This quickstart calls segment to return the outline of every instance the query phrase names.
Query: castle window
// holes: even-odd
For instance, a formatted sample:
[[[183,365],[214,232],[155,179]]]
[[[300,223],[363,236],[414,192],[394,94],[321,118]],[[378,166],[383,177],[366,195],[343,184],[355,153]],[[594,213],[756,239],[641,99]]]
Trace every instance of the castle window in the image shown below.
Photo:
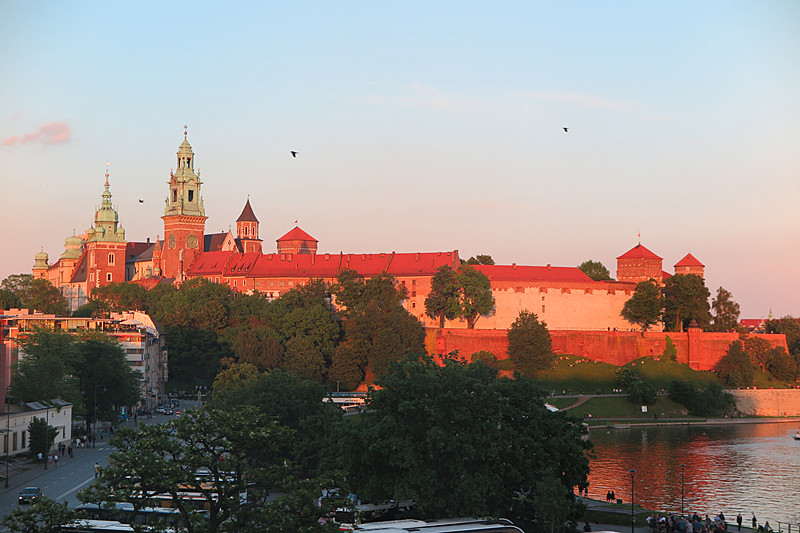
[[[172,200],[173,202],[177,202],[177,190],[175,189],[173,189],[172,193]]]
[[[545,313],[545,305],[542,305],[542,313]]]
[[[220,280],[219,277],[216,277],[215,279],[215,283],[219,284]]]
[[[416,307],[416,302],[412,302],[412,309],[415,309]]]
[[[112,273],[107,273],[107,281],[110,282],[112,281]]]
[[[108,254],[108,264],[110,265],[114,265],[115,263],[115,255],[113,252]]]
[[[188,193],[188,199],[191,203],[193,200],[194,192],[193,190],[189,190]]]

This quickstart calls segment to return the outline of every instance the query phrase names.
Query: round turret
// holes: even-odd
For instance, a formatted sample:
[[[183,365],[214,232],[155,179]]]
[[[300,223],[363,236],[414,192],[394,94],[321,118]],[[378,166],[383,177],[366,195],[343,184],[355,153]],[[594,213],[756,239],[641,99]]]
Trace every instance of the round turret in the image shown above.
[[[42,250],[35,254],[35,263],[32,269],[45,269],[49,268],[48,259],[49,259],[48,254]]]

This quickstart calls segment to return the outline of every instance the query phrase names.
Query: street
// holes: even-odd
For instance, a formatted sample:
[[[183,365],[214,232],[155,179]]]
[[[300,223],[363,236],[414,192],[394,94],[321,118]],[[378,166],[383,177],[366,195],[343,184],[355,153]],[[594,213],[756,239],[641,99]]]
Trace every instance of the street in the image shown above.
[[[24,487],[33,486],[41,488],[42,494],[60,502],[65,502],[71,507],[78,505],[77,493],[94,481],[94,464],[99,463],[102,467],[106,465],[108,456],[114,449],[106,440],[96,440],[96,447],[73,448],[73,459],[65,455],[60,458],[58,466],[50,465],[46,471],[42,465],[35,462],[24,465],[24,469],[10,475],[7,490],[0,482],[0,516],[5,516],[18,506],[18,494]],[[139,424],[163,423],[173,419],[175,415],[154,415],[151,419],[140,417]],[[197,402],[181,402],[181,410],[190,408]],[[132,426],[133,422],[129,421],[122,425]]]

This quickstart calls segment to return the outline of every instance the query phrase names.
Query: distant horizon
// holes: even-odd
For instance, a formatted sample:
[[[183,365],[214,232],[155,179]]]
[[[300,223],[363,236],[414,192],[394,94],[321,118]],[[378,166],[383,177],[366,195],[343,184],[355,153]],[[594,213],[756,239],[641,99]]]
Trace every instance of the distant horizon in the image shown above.
[[[4,246],[0,277],[31,272],[35,254],[43,248],[53,263],[63,251],[63,239],[90,227],[108,169],[112,198],[129,241],[144,242],[163,234],[162,216],[169,175],[186,126],[201,174],[209,234],[232,229],[249,196],[265,247],[297,225],[319,240],[319,249],[331,253],[458,251],[462,258],[488,253],[499,264],[576,266],[588,259],[602,262],[616,278],[616,258],[640,242],[662,258],[666,273],[689,252],[705,265],[705,280],[712,297],[723,286],[741,306],[741,318],[800,316],[800,150],[800,31],[800,3],[790,0],[749,3],[677,1],[663,4],[567,2],[429,2],[286,5],[246,1],[232,5],[197,2],[114,4],[32,4],[0,0],[0,64],[5,78],[0,90],[0,187],[4,201],[0,216]]]

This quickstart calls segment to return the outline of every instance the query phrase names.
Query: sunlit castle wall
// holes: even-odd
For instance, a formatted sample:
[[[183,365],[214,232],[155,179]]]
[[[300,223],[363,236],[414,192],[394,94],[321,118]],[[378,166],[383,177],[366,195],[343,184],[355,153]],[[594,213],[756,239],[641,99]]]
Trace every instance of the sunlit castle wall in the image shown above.
[[[649,332],[645,333],[626,331],[584,331],[550,330],[553,351],[557,354],[568,354],[620,366],[642,357],[661,358],[666,346],[666,338],[670,337],[677,351],[677,361],[688,365],[695,370],[710,370],[726,353],[731,343],[739,339],[738,333],[708,333],[695,329],[686,332]],[[457,350],[463,358],[470,359],[473,354],[483,350],[490,351],[499,359],[507,358],[507,330],[427,329],[426,348],[430,354],[446,354]],[[759,334],[753,336],[767,341],[771,346],[787,348],[785,334]]]
[[[523,309],[535,313],[539,319],[545,322],[549,330],[629,331],[636,328],[620,316],[622,308],[635,290],[635,284],[611,281],[593,281],[576,267],[528,266],[513,265],[483,265],[475,267],[489,278],[496,307],[490,316],[477,318],[475,329],[508,329]],[[462,320],[446,321],[447,328],[466,328],[466,322]],[[426,327],[437,327],[437,320],[425,319]]]

